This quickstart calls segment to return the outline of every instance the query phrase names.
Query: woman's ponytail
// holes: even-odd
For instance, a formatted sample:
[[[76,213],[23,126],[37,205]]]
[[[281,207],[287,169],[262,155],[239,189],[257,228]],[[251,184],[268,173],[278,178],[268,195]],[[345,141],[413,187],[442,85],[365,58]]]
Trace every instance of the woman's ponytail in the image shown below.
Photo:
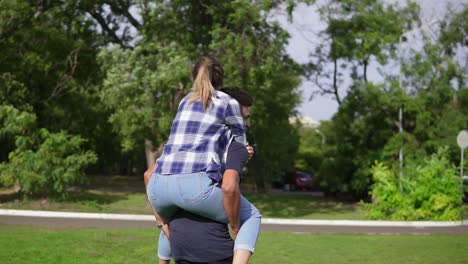
[[[189,100],[192,102],[200,99],[202,101],[203,109],[206,110],[210,104],[212,96],[215,94],[215,89],[221,89],[223,84],[223,79],[224,71],[222,67],[214,58],[206,57],[202,57],[199,61],[195,66],[193,70],[192,74],[194,81],[192,88],[192,94]]]

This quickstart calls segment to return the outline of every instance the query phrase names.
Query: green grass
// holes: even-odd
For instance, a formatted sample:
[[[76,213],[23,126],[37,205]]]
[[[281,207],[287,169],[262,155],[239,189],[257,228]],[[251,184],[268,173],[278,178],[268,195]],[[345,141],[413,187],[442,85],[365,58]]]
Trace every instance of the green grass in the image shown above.
[[[0,189],[0,209],[16,209],[62,211],[137,214],[150,214],[150,209],[147,203],[142,178],[136,177],[112,176],[90,178],[92,189],[71,191],[68,200],[38,199],[34,200],[22,199],[7,189]],[[361,204],[354,202],[345,202],[298,193],[285,193],[283,194],[254,194],[246,196],[261,212],[264,217],[281,218],[322,219],[331,219],[362,220],[367,219],[367,212]],[[468,219],[468,204],[464,204],[464,219]]]
[[[101,213],[114,213],[137,214],[150,214],[150,209],[146,201],[146,197],[144,193],[119,192],[97,191],[87,191],[83,192],[73,192],[67,200],[38,199],[40,200],[22,199],[5,200],[0,204],[0,208],[7,209],[41,210],[58,211],[88,212]]]
[[[263,232],[260,236],[255,254],[252,259],[251,263],[328,263],[332,264],[337,263],[423,263],[427,264],[436,263],[467,263],[468,255],[466,248],[468,241],[468,236],[428,235],[353,235],[331,234],[296,234]],[[0,225],[0,263],[150,263],[156,263],[157,237],[157,231],[153,229],[61,229]]]
[[[313,197],[306,195],[296,195],[246,195],[246,198],[254,204],[260,211],[264,217],[285,218],[318,219],[330,219],[334,220],[339,219],[355,220],[367,218],[367,214],[363,206],[358,203],[344,202],[325,198]]]
[[[64,201],[44,200],[10,199],[4,199],[0,204],[0,208],[9,209],[44,210],[59,211],[92,212],[109,213],[149,214],[150,210],[146,202],[146,197],[144,193],[130,192],[88,191],[71,193],[70,198]],[[264,217],[285,218],[322,219],[366,219],[366,214],[362,206],[357,203],[347,203],[304,195],[245,195],[249,200],[258,207]],[[1,194],[0,201],[2,201]]]

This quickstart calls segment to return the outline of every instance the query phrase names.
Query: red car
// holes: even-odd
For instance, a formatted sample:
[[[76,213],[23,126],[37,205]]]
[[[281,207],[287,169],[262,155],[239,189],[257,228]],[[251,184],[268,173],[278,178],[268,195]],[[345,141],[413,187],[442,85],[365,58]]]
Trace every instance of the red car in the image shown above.
[[[284,184],[288,184],[290,190],[311,190],[313,185],[312,182],[312,175],[308,173],[299,171],[294,171],[296,172],[288,173]]]

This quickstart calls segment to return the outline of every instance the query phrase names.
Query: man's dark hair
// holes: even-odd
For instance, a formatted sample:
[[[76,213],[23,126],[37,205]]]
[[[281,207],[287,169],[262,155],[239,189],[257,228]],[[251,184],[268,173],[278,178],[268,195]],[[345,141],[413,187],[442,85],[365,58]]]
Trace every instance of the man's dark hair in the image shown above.
[[[221,91],[227,94],[232,97],[239,102],[240,105],[251,107],[253,103],[253,99],[251,95],[246,91],[238,87],[226,87],[220,90]]]

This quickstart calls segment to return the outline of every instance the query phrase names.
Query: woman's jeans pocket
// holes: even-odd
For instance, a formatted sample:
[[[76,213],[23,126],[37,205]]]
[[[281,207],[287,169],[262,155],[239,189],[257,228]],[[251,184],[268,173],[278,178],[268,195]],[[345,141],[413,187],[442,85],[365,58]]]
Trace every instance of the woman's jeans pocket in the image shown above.
[[[177,192],[179,196],[180,201],[185,204],[196,204],[206,198],[209,193],[210,189],[211,181],[205,174],[197,173],[195,174],[181,174],[176,176],[176,180]]]

